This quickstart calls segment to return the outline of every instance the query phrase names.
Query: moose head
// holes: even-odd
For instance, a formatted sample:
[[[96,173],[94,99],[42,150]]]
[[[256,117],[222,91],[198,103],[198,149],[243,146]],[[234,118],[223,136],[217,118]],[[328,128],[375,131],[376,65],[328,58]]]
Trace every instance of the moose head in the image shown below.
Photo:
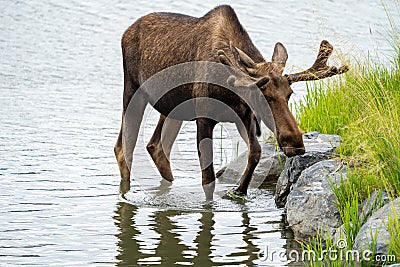
[[[275,124],[273,128],[267,125],[274,132],[279,145],[285,154],[290,157],[295,155],[304,154],[305,150],[302,138],[302,134],[292,114],[289,109],[288,102],[290,97],[293,92],[290,86],[293,82],[317,80],[344,73],[349,69],[346,65],[339,68],[327,65],[327,61],[333,50],[333,46],[325,40],[321,42],[317,58],[311,68],[298,73],[282,75],[284,70],[288,56],[286,49],[281,43],[276,43],[271,62],[262,61],[257,63],[248,55],[238,48],[230,44],[230,51],[233,56],[232,61],[223,50],[218,50],[218,55],[220,62],[240,71],[246,77],[246,81],[252,81],[252,84],[244,84],[239,80],[237,76],[229,76],[228,83],[235,87],[246,86],[251,90],[258,87],[270,107]]]

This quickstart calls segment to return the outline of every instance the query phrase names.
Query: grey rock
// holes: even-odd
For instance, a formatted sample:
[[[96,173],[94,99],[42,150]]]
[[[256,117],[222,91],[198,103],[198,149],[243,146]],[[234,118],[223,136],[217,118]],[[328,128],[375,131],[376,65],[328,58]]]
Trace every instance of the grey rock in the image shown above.
[[[336,205],[337,200],[331,189],[332,184],[339,184],[340,180],[346,176],[346,170],[344,166],[341,162],[334,160],[324,160],[313,165],[302,172],[287,198],[287,202],[285,206],[286,212],[286,219],[293,232],[296,239],[303,239],[311,237],[315,237],[319,232],[324,238],[329,231],[329,236],[334,236],[341,223],[340,215]]]
[[[360,211],[359,211],[361,222],[366,222],[369,217],[376,211],[380,209],[382,207],[389,202],[389,198],[386,192],[384,191],[375,191],[366,199],[363,202],[360,206]]]
[[[250,187],[259,187],[264,183],[270,181],[275,181],[282,171],[286,158],[283,152],[277,151],[274,143],[260,142],[262,153],[258,164],[254,172]],[[247,164],[247,152],[244,152],[237,158],[231,162],[225,167],[220,170],[216,175],[220,182],[225,183],[235,183],[239,182]]]
[[[400,267],[400,264],[393,264],[391,265],[385,265],[382,267]]]
[[[277,151],[275,144],[271,142],[260,142],[262,150],[260,161],[254,172],[250,187],[259,187],[268,182],[275,182],[282,173],[284,166],[288,166],[290,169],[291,176],[291,181],[297,180],[302,170],[306,169],[305,164],[309,166],[314,163],[330,157],[334,153],[334,149],[340,144],[340,137],[336,135],[327,135],[316,132],[311,132],[303,135],[303,139],[307,152],[299,158],[296,157],[288,159],[292,162],[290,165],[286,165],[287,158],[282,151]],[[216,177],[223,183],[235,183],[239,182],[247,164],[247,151],[240,155],[226,166],[217,172]]]
[[[342,225],[334,230],[335,233],[334,234],[332,237],[332,240],[333,244],[338,244],[339,240],[347,240],[347,236],[344,224],[342,224]]]
[[[318,162],[331,158],[335,152],[335,148],[340,145],[340,136],[336,135],[331,135],[321,134],[317,132],[311,132],[303,135],[303,139],[306,149],[306,153],[303,155],[297,156],[287,159],[283,170],[277,181],[275,195],[275,202],[278,207],[284,207],[286,203],[288,195],[291,189],[292,184],[296,183],[296,182],[303,170]]]
[[[303,134],[303,139],[306,149],[307,150],[311,151],[318,152],[334,153],[336,146],[337,148],[340,144],[341,138],[339,135],[327,134],[322,134],[318,132],[311,132]]]
[[[374,236],[376,240],[376,253],[384,255],[388,254],[388,247],[390,239],[390,235],[387,228],[389,217],[394,215],[394,210],[396,214],[400,214],[400,198],[398,198],[388,203],[373,214],[361,228],[357,235],[353,246],[353,250],[363,251],[364,250],[372,250],[371,245]]]

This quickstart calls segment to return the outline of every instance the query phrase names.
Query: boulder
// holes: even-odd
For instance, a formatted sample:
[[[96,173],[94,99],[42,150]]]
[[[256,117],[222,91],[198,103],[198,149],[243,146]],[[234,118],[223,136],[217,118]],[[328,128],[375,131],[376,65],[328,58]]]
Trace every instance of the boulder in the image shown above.
[[[334,236],[336,231],[341,226],[341,220],[339,212],[336,206],[337,200],[331,189],[332,183],[338,185],[341,179],[344,179],[346,175],[346,170],[343,164],[338,160],[327,160],[321,161],[304,170],[298,178],[296,183],[292,185],[292,189],[287,198],[287,202],[285,206],[286,212],[286,219],[293,232],[296,239],[303,239],[311,237],[315,237],[318,233],[322,234],[325,238],[328,231],[330,236]]]
[[[262,153],[258,164],[253,174],[252,180],[249,187],[259,187],[265,182],[271,181],[275,181],[282,171],[284,165],[286,160],[286,156],[281,151],[277,151],[276,147],[274,143],[266,142],[260,142]],[[225,167],[218,171],[216,176],[219,180],[219,182],[226,183],[236,183],[240,180],[243,173],[247,164],[247,151],[238,156],[236,159],[231,162]]]
[[[332,236],[331,236],[333,245],[334,244],[339,244],[337,243],[341,241],[339,240],[347,240],[347,234],[345,229],[345,225],[343,223],[341,226],[334,230],[335,234]]]
[[[387,228],[389,219],[394,213],[398,216],[400,213],[400,197],[390,202],[385,205],[373,214],[361,228],[357,235],[353,246],[353,250],[363,251],[364,250],[372,250],[371,246],[374,237],[376,243],[376,254],[387,255],[388,253],[388,247],[390,239],[390,235]]]
[[[359,207],[360,222],[361,221],[363,225],[371,215],[376,211],[389,202],[389,198],[386,192],[384,191],[374,191],[368,198],[363,201]],[[337,230],[336,228],[335,234],[332,238],[333,243],[336,244],[341,240],[346,239],[347,237],[347,233],[346,233],[344,225],[341,225]]]
[[[334,149],[340,144],[340,137],[336,135],[331,135],[321,134],[317,132],[311,132],[303,135],[303,139],[307,152],[299,158],[295,157],[289,159],[293,164],[286,165],[287,158],[282,151],[278,150],[277,149],[274,142],[266,142],[260,141],[262,152],[259,162],[254,172],[250,187],[259,187],[268,182],[275,182],[281,174],[285,166],[290,166],[290,173],[297,173],[293,175],[293,177],[297,176],[296,180],[303,169],[303,163],[312,162],[314,163],[330,157],[334,153]],[[225,167],[218,171],[216,175],[220,182],[225,183],[236,183],[240,180],[245,168],[247,164],[247,151],[239,155],[239,156]]]
[[[306,149],[306,153],[303,155],[294,157],[287,159],[283,170],[277,181],[275,195],[275,202],[278,207],[284,207],[286,203],[287,198],[292,186],[296,182],[303,170],[318,162],[331,158],[335,152],[335,148],[340,145],[340,136],[336,135],[331,135],[321,134],[317,132],[311,132],[303,135],[303,139]]]
[[[386,192],[384,191],[374,191],[368,198],[364,200],[362,204],[361,203],[359,212],[360,216],[360,220],[364,223],[366,222],[369,217],[373,215],[373,213],[380,209],[382,207],[389,202],[389,198]]]

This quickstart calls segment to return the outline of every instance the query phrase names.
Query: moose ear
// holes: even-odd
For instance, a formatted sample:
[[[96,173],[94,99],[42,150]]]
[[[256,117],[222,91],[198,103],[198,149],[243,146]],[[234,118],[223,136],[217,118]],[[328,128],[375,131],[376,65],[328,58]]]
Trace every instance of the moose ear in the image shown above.
[[[248,90],[256,87],[260,88],[262,87],[269,82],[270,78],[266,76],[267,77],[263,77],[257,80],[253,78],[254,79],[249,78],[241,79],[236,79],[238,78],[233,75],[230,75],[227,80],[227,85],[231,87],[240,88],[244,88]]]
[[[269,82],[270,78],[268,77],[263,77],[259,79],[256,83],[256,85],[260,88],[262,87]]]
[[[231,51],[233,54],[237,64],[240,66],[244,66],[246,68],[254,68],[256,65],[256,63],[244,52],[238,48],[234,46],[233,45],[231,41],[230,43],[230,47]]]
[[[282,72],[284,70],[288,56],[286,48],[279,42],[275,44],[275,46],[272,58],[272,62],[281,67]]]

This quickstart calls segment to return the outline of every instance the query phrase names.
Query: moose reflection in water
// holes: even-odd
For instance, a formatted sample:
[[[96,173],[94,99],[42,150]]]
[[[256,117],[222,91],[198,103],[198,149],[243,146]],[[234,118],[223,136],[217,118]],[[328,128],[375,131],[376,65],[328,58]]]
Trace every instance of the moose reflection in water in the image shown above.
[[[122,124],[118,139],[114,149],[122,179],[130,179],[133,152],[135,147],[142,117],[146,106],[149,102],[162,116],[181,121],[195,120],[197,125],[197,147],[202,175],[202,184],[207,200],[212,200],[215,187],[215,173],[213,163],[212,131],[218,122],[234,122],[248,146],[248,162],[239,185],[231,194],[236,197],[242,197],[246,194],[253,172],[260,159],[261,149],[257,137],[260,133],[260,119],[274,132],[279,145],[288,157],[305,153],[302,136],[294,117],[289,109],[288,102],[292,92],[290,85],[295,82],[320,79],[347,72],[347,65],[340,68],[330,67],[326,63],[334,48],[326,41],[322,41],[317,58],[311,68],[305,71],[293,74],[283,75],[288,55],[285,47],[279,42],[275,46],[271,62],[267,62],[252,42],[246,31],[240,23],[233,9],[229,6],[219,6],[200,18],[170,13],[153,13],[140,18],[125,31],[122,38],[124,81]],[[168,154],[180,127],[179,121],[169,128],[176,128],[165,134],[163,140],[162,130],[164,122],[162,117],[152,139],[147,147],[162,177],[169,181],[173,181]]]
[[[126,202],[118,202],[116,208],[115,223],[119,230],[117,243],[119,253],[117,257],[118,266],[159,265],[166,266],[173,266],[177,264],[198,266],[235,265],[243,265],[250,266],[258,262],[262,265],[266,263],[280,265],[287,257],[282,253],[284,258],[275,258],[273,263],[271,258],[266,259],[259,259],[267,244],[263,236],[277,236],[272,241],[276,247],[280,240],[282,247],[281,251],[286,252],[285,247],[291,247],[291,239],[286,239],[291,232],[286,230],[286,226],[280,213],[272,220],[265,221],[258,212],[244,211],[238,212],[214,210],[207,202],[199,211],[159,209],[151,205],[147,208],[136,206]],[[122,198],[130,189],[130,183],[126,180],[121,180],[120,188]]]

